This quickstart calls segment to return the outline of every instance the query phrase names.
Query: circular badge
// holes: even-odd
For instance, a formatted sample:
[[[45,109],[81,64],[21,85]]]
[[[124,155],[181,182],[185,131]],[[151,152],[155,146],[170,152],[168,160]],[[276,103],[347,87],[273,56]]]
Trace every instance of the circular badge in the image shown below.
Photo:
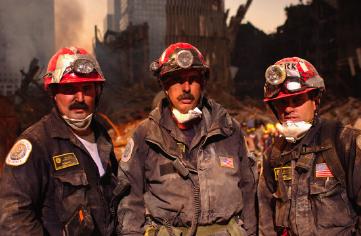
[[[26,139],[20,139],[14,144],[6,158],[6,164],[13,166],[18,166],[24,164],[27,160],[31,152],[32,148],[32,146],[30,142]]]
[[[123,162],[128,162],[130,159],[132,155],[132,153],[134,146],[134,140],[131,138],[128,142],[122,155],[121,160]]]

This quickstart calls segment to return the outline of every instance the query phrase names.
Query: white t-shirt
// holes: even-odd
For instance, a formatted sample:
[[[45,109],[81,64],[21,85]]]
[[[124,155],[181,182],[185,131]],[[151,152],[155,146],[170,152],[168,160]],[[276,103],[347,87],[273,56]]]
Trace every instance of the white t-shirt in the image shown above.
[[[101,176],[103,176],[105,172],[104,168],[101,162],[101,159],[100,159],[97,147],[97,143],[93,143],[86,140],[82,138],[75,134],[75,135],[85,147],[91,156],[93,160],[96,164],[98,168],[99,174]]]

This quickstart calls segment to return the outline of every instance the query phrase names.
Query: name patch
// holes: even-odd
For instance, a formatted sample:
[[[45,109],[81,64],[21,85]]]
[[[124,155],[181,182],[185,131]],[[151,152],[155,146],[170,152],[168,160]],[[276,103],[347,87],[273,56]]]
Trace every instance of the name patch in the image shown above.
[[[54,165],[55,170],[59,170],[67,168],[73,166],[79,165],[79,162],[77,158],[74,153],[66,153],[64,154],[63,154],[55,156],[52,157]]]
[[[284,166],[282,167],[274,168],[275,181],[276,180],[277,182],[280,174],[282,175],[282,179],[285,180],[292,180],[292,171],[291,166]]]

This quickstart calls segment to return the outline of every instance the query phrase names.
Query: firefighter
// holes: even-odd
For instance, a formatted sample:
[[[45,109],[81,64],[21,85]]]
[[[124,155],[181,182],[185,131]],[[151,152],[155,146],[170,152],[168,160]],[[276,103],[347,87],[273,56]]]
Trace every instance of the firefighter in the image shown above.
[[[361,140],[360,131],[344,127],[338,122],[321,120],[319,115],[320,99],[325,89],[324,80],[309,61],[296,57],[282,59],[269,67],[265,72],[266,82],[264,88],[264,101],[270,106],[280,123],[277,127],[281,135],[275,138],[275,142],[268,151],[264,160],[258,188],[259,206],[259,235],[298,235],[302,236],[315,235],[360,235],[359,227],[361,211]]]
[[[119,165],[118,178],[128,180],[131,186],[129,194],[122,200],[118,208],[119,230],[123,235],[201,235],[247,235],[256,235],[255,196],[256,173],[254,160],[247,156],[244,138],[241,134],[240,126],[226,111],[223,107],[212,100],[204,96],[205,86],[209,73],[209,69],[199,50],[190,44],[179,42],[171,45],[165,50],[159,59],[151,64],[151,68],[165,92],[166,96],[150,114],[147,118],[137,129],[128,144]]]
[[[96,120],[95,113],[105,80],[97,62],[85,49],[73,47],[59,49],[49,61],[46,75],[43,77],[45,88],[53,99],[54,107],[50,113],[22,133],[7,155],[0,185],[0,235],[114,235],[116,226],[116,205],[121,185],[116,178],[118,165],[113,152],[111,141],[104,127]]]

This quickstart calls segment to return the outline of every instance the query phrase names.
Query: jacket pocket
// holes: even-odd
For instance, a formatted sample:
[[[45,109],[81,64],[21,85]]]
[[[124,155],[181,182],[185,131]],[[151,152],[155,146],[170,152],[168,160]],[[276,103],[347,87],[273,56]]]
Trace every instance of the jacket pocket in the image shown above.
[[[353,221],[354,215],[351,205],[347,197],[346,190],[342,188],[341,184],[337,179],[333,178],[321,178],[315,180],[315,182],[311,183],[310,186],[311,204],[313,213],[315,217],[315,221],[318,227],[324,228],[327,227],[335,227],[348,226],[354,223]]]
[[[290,188],[283,182],[279,183],[278,182],[277,190],[274,194],[273,192],[273,196],[275,199],[275,225],[279,227],[289,227],[289,215],[291,203],[290,194],[289,195]],[[282,187],[279,185],[283,185]]]
[[[89,185],[86,174],[83,170],[79,170],[81,171],[67,172],[63,173],[54,175],[55,181],[55,194],[57,199],[60,203],[61,211],[59,211],[63,213],[61,218],[64,220],[68,218],[75,210],[80,204],[86,205],[86,191]]]

